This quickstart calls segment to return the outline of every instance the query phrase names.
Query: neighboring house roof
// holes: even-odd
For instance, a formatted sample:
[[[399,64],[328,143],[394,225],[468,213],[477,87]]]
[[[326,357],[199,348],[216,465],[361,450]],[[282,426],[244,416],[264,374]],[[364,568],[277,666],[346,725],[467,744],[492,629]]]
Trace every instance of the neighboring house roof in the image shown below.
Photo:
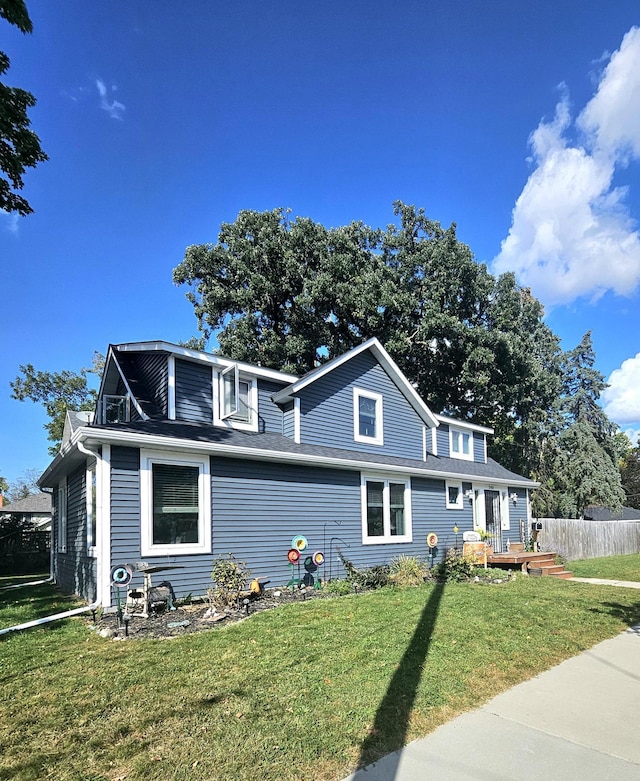
[[[51,494],[42,492],[42,493],[33,494],[25,498],[9,504],[3,505],[0,509],[0,514],[44,514],[51,513],[51,505],[52,503]]]
[[[201,449],[234,457],[254,458],[357,469],[383,470],[409,473],[429,477],[492,481],[496,483],[532,487],[539,484],[506,469],[490,458],[485,464],[428,454],[426,461],[310,444],[297,444],[282,434],[245,432],[196,423],[172,421],[137,421],[139,422],[89,426],[82,431],[82,439],[139,447],[179,446],[184,449]],[[55,461],[43,476],[44,485],[54,469]]]
[[[619,510],[614,512],[607,508],[602,506],[590,506],[584,509],[584,519],[598,521],[623,521],[640,520],[640,510],[629,507],[623,507]]]
[[[377,338],[373,337],[346,353],[329,361],[306,374],[272,396],[273,400],[277,403],[291,400],[300,391],[367,350],[372,352],[392,380],[426,425],[432,428],[439,426],[436,418],[423,401]]]

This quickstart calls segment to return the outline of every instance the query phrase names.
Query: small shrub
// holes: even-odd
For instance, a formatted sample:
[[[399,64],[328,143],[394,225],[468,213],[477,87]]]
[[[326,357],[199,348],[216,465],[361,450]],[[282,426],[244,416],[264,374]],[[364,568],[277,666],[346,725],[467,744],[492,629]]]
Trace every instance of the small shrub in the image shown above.
[[[220,555],[214,562],[211,576],[215,586],[207,591],[207,596],[213,606],[224,609],[235,605],[238,601],[242,589],[249,578],[251,571],[244,562],[237,561],[232,553]]]
[[[438,580],[446,582],[461,582],[468,581],[475,576],[475,561],[470,557],[465,557],[460,551],[453,549],[448,549],[443,560],[432,569],[433,573]]]
[[[395,584],[401,586],[415,586],[423,583],[426,573],[426,566],[424,562],[418,558],[404,555],[400,555],[391,562],[390,569],[390,581]]]
[[[357,569],[339,550],[338,554],[343,564],[347,576],[347,580],[361,588],[375,589],[389,584],[390,580],[390,567],[384,564],[371,567],[361,570]]]
[[[324,590],[328,593],[337,596],[343,596],[352,593],[353,589],[351,581],[346,580],[331,580],[324,586]]]

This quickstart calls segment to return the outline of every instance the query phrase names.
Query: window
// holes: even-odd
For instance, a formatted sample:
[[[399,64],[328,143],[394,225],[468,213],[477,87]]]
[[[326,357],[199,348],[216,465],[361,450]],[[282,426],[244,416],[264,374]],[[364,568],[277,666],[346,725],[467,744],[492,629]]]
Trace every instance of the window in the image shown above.
[[[370,543],[411,542],[411,526],[410,486],[409,479],[367,477],[363,476],[361,485],[362,503],[363,543]]]
[[[458,482],[452,482],[446,481],[446,509],[463,509],[463,499],[462,484]]]
[[[58,552],[62,553],[66,553],[67,547],[67,486],[66,477],[58,484],[57,501],[57,518],[58,538],[57,542],[58,546]]]
[[[153,453],[142,453],[141,460],[142,527],[141,531],[142,555],[211,553],[210,489],[210,473],[208,459],[203,460],[187,457],[176,457]]]
[[[257,431],[257,383],[255,378],[243,377],[239,374],[238,368],[235,364],[221,371],[219,378],[218,392],[219,404],[219,413],[214,421],[217,424],[225,424],[234,428]]]
[[[86,470],[86,507],[87,529],[87,550],[90,556],[95,553],[95,547],[97,543],[97,501],[96,478],[96,464]]]
[[[354,388],[353,393],[354,421],[354,440],[359,442],[379,445],[383,445],[383,412],[382,395],[375,393]]]
[[[450,457],[468,460],[473,460],[473,438],[471,432],[465,431],[459,429],[450,428]]]

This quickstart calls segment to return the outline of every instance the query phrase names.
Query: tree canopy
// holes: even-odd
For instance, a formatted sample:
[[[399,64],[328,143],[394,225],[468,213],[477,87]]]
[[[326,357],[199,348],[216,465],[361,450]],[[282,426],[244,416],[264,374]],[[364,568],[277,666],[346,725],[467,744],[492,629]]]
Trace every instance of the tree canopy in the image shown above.
[[[25,216],[33,211],[27,200],[15,191],[24,188],[23,176],[27,167],[33,167],[49,158],[41,148],[39,138],[30,128],[27,110],[36,104],[36,99],[31,93],[19,88],[9,87],[0,80],[0,169],[7,177],[0,176],[0,209]],[[32,25],[24,0],[0,0],[0,16],[25,33],[32,33]],[[7,72],[11,62],[5,52],[0,51],[0,77]]]
[[[68,370],[57,372],[38,371],[31,363],[20,366],[20,373],[10,384],[12,391],[12,398],[22,401],[29,400],[43,405],[49,418],[49,422],[45,424],[49,439],[53,444],[49,449],[50,455],[55,455],[58,451],[62,437],[67,409],[74,410],[93,410],[96,402],[96,391],[89,387],[87,380],[89,374],[101,374],[104,364],[104,357],[96,352],[93,357],[93,366],[89,368],[82,368],[79,373]]]

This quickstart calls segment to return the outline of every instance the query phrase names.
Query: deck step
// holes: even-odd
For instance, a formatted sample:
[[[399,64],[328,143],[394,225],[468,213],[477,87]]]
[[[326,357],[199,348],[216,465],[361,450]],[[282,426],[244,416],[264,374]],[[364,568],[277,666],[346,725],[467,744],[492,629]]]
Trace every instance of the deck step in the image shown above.
[[[573,577],[573,573],[565,570],[561,565],[554,565],[552,566],[543,566],[541,567],[537,566],[529,567],[528,571],[530,576],[539,577],[553,577],[561,579],[569,579]],[[539,562],[535,562],[536,565]]]

